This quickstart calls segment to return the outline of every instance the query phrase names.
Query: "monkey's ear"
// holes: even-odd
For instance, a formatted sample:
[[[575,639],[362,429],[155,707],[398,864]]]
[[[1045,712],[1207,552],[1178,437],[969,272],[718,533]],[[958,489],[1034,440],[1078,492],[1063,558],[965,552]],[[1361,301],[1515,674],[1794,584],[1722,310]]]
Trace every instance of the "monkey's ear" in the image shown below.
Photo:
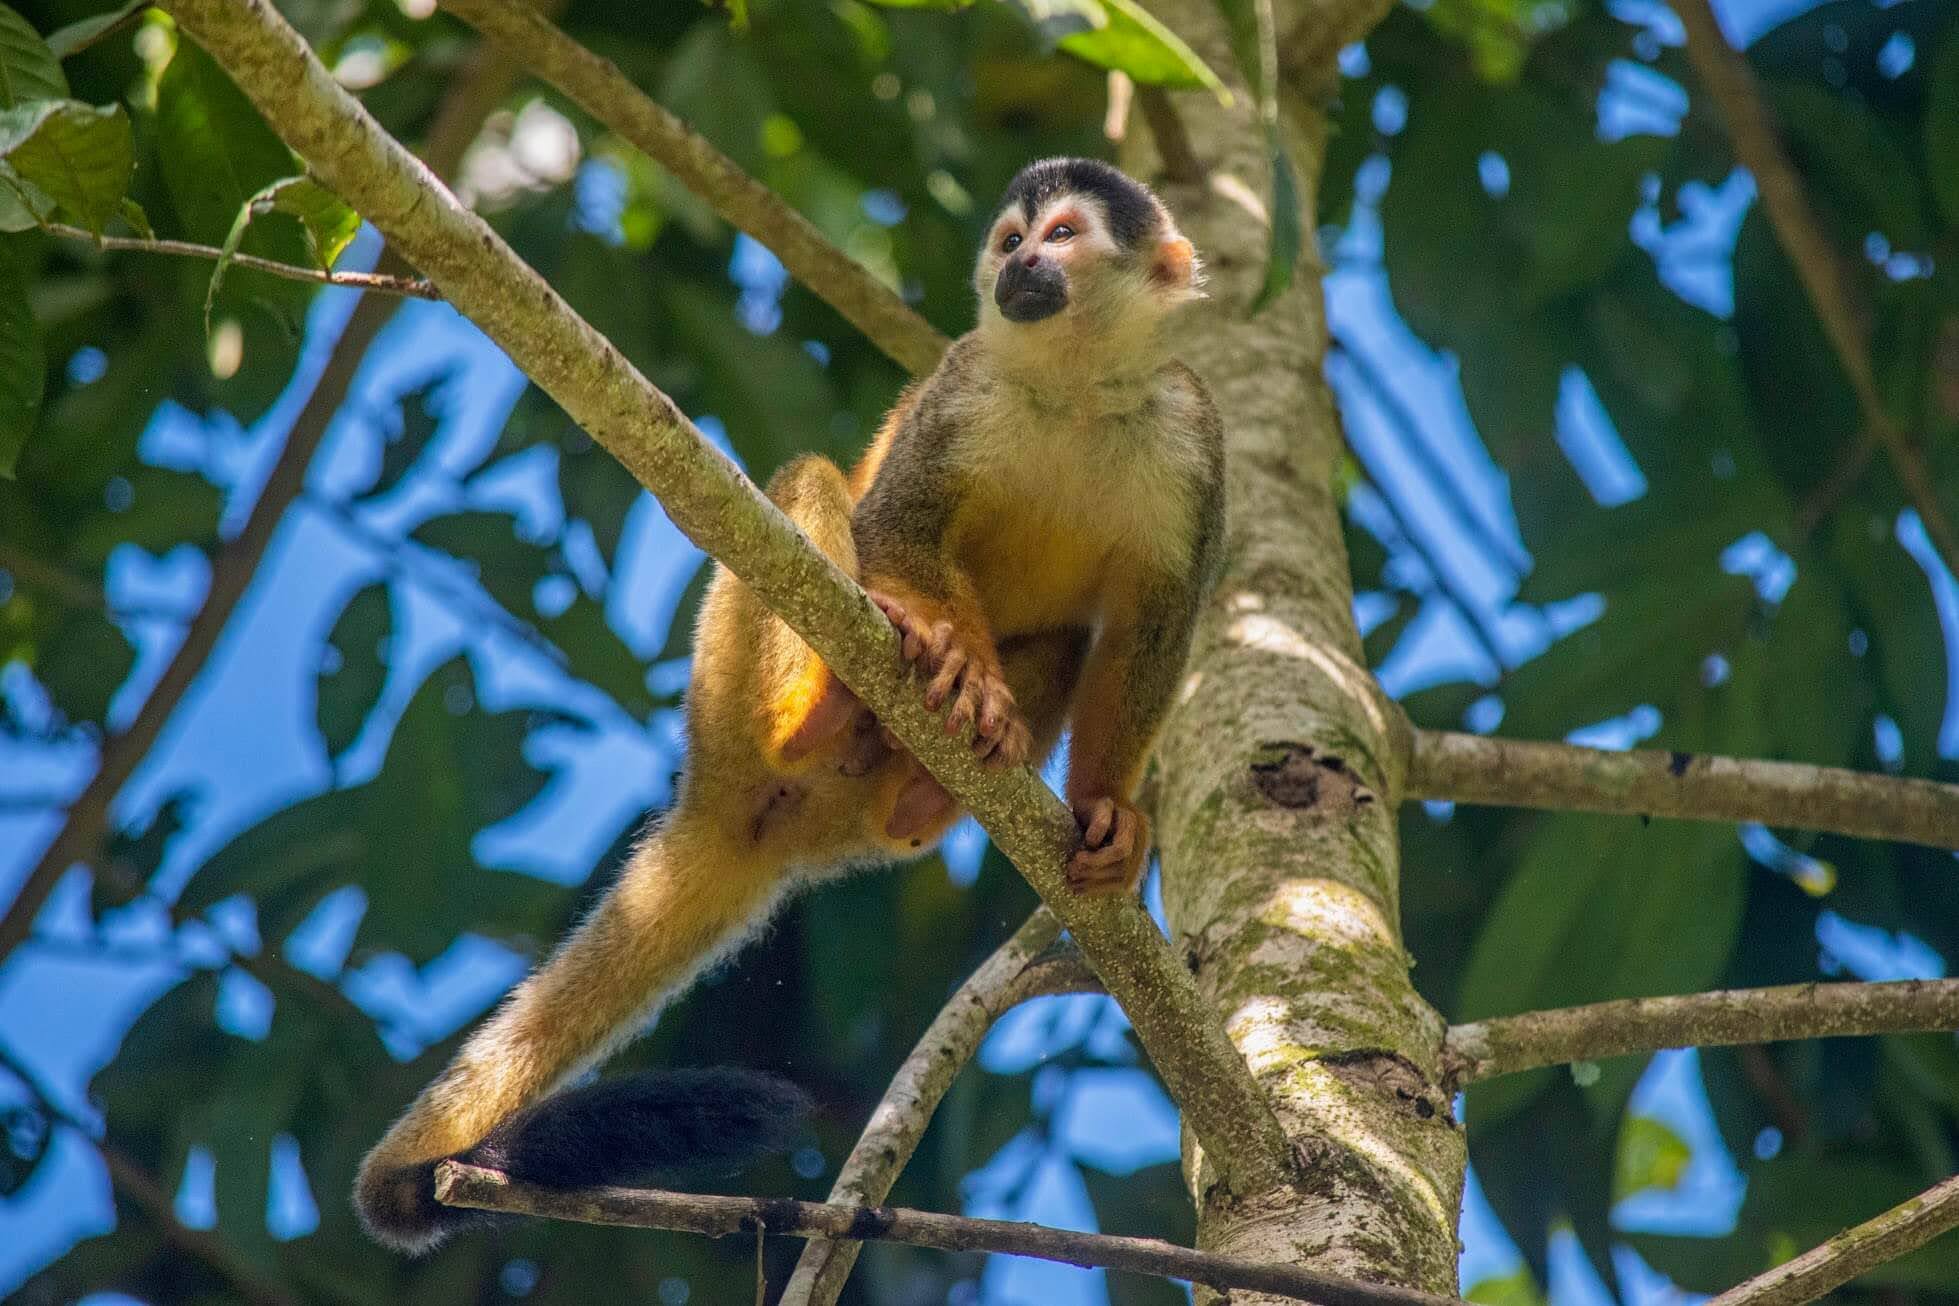
[[[1199,261],[1192,243],[1173,230],[1158,243],[1150,269],[1152,280],[1165,290],[1174,294],[1200,298],[1202,293],[1199,287],[1202,280]]]

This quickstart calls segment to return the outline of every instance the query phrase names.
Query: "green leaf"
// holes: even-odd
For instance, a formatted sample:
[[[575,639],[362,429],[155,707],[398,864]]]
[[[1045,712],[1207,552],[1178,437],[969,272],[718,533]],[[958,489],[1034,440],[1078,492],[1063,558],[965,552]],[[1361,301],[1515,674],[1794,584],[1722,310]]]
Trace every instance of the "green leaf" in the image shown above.
[[[1874,228],[1899,249],[1923,250],[1931,238],[1925,223],[1924,194],[1908,152],[1874,113],[1850,97],[1820,85],[1767,80],[1763,88],[1777,121],[1787,132],[1789,148],[1812,196],[1822,201],[1822,217],[1836,217],[1846,247],[1858,243]]]
[[[205,332],[210,333],[212,309],[224,278],[253,219],[262,214],[275,212],[298,218],[315,264],[327,271],[357,232],[361,221],[354,211],[309,177],[295,176],[269,183],[240,206],[209,279],[204,308]]]
[[[125,197],[119,207],[118,213],[140,239],[155,240],[156,236],[153,228],[143,207],[133,198]]]
[[[1663,1121],[1644,1116],[1630,1116],[1623,1122],[1616,1159],[1613,1197],[1615,1202],[1649,1190],[1672,1191],[1678,1187],[1691,1160],[1691,1147]]]
[[[12,479],[19,454],[36,423],[44,391],[46,367],[40,336],[30,305],[26,271],[4,242],[0,242],[0,476]]]
[[[419,544],[445,552],[472,566],[482,587],[509,612],[528,620],[535,611],[533,596],[537,583],[559,570],[552,550],[519,537],[516,517],[504,512],[471,510],[433,518],[416,527],[409,536]]]
[[[1735,943],[1744,897],[1747,871],[1732,829],[1669,821],[1637,826],[1624,818],[1559,816],[1543,820],[1483,923],[1463,975],[1457,1019],[1474,1019],[1611,999],[1698,991],[1719,975]],[[1522,1106],[1546,1083],[1541,1076],[1512,1076],[1471,1087],[1471,1113],[1478,1128],[1486,1128]]]
[[[113,696],[134,665],[135,653],[123,631],[98,611],[87,609],[70,609],[40,647],[31,669],[68,722],[104,722]]]
[[[0,3],[0,109],[9,109],[35,101],[64,100],[69,96],[69,87],[55,54],[32,27],[14,9]]]
[[[1926,168],[1935,196],[1948,228],[1959,228],[1959,23],[1949,26],[1931,69],[1924,112],[1923,131]]]
[[[1303,243],[1303,209],[1297,178],[1277,126],[1269,126],[1266,133],[1268,160],[1271,172],[1271,238],[1264,282],[1250,307],[1254,315],[1290,287]]]
[[[147,9],[154,0],[128,0],[128,2],[110,11],[73,22],[52,32],[47,38],[47,47],[60,59],[66,59],[82,52]]]
[[[1226,105],[1233,99],[1214,70],[1172,31],[1133,0],[1100,0],[1103,21],[1090,31],[1077,32],[1059,39],[1059,48],[1098,67],[1122,71],[1139,83],[1177,88],[1206,88]]]
[[[423,453],[437,430],[443,411],[440,396],[454,374],[446,371],[430,377],[399,395],[397,400],[399,421],[398,429],[383,425],[380,466],[372,484],[360,496],[364,501],[385,494],[395,487]]]
[[[1506,1276],[1483,1278],[1472,1285],[1465,1294],[1467,1300],[1486,1306],[1544,1306],[1544,1298],[1529,1268],[1521,1265],[1514,1273]]]
[[[158,156],[164,179],[187,234],[196,239],[212,243],[224,240],[245,204],[270,184],[294,174],[294,157],[222,70],[194,43],[182,40],[157,85]],[[303,245],[296,232],[277,234],[291,238],[275,242],[254,231],[250,251],[294,263]]]
[[[36,228],[52,218],[56,205],[52,198],[20,176],[5,161],[0,161],[0,233],[15,233]]]
[[[124,199],[134,168],[134,143],[129,120],[120,105],[98,108],[75,100],[37,102],[0,112],[0,155],[19,176],[50,196],[73,219],[99,235]]]
[[[389,585],[377,581],[356,593],[338,618],[327,639],[335,656],[326,662],[316,680],[315,719],[330,757],[337,757],[355,741],[382,692],[388,673],[387,645],[393,631]]]

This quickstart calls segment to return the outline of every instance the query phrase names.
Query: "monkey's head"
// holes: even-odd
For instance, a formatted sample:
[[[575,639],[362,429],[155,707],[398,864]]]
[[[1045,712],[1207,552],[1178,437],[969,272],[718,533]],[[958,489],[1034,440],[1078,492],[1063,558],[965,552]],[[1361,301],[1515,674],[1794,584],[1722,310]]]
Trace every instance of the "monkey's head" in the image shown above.
[[[1036,349],[1067,343],[1056,337],[1091,332],[1141,343],[1174,308],[1201,297],[1198,259],[1165,207],[1149,189],[1108,164],[1086,158],[1052,158],[1028,165],[1009,184],[976,264],[975,285],[980,301],[980,328],[991,337]]]

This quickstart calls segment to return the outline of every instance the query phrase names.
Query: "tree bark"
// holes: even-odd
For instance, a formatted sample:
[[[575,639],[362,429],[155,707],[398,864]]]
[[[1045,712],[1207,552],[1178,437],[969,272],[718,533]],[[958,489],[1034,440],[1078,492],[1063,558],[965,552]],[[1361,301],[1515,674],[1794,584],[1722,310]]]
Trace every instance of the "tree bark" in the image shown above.
[[[1333,400],[1321,372],[1328,338],[1315,256],[1304,251],[1295,286],[1251,319],[1246,313],[1263,280],[1269,232],[1236,195],[1265,193],[1268,165],[1253,103],[1239,82],[1232,107],[1193,93],[1177,102],[1209,186],[1163,182],[1166,198],[1208,264],[1211,301],[1183,334],[1182,355],[1210,386],[1228,427],[1228,572],[1205,613],[1179,704],[1158,747],[1158,817],[1166,907],[1175,942],[1277,1111],[1305,1169],[1301,1187],[1236,1199],[1216,1184],[1206,1159],[1186,1135],[1186,1170],[1198,1208],[1199,1246],[1221,1253],[1453,1295],[1466,1144],[1441,1087],[1442,1018],[1413,991],[1398,921],[1398,852],[1395,817],[1407,743],[1400,715],[1368,673],[1356,627],[1333,476],[1342,442]],[[1223,74],[1234,66],[1216,7],[1208,0],[1157,0],[1151,8]],[[1323,119],[1309,113],[1291,118],[1309,240],[1325,139]],[[1352,40],[1378,17],[1379,5],[1314,6],[1311,20]],[[1298,31],[1308,6],[1280,6],[1277,30]],[[1272,1299],[1234,1292],[1232,1306]]]

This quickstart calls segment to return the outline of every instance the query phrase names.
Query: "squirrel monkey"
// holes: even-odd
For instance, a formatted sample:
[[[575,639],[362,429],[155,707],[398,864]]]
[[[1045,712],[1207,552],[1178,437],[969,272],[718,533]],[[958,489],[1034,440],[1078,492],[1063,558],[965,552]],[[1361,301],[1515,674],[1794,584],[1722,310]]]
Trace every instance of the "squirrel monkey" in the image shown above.
[[[1153,192],[1104,163],[1057,158],[1027,166],[1008,187],[976,264],[980,320],[896,405],[849,477],[821,456],[800,457],[772,478],[767,493],[831,559],[858,578],[893,624],[928,705],[991,766],[1038,762],[1072,729],[1066,795],[1082,832],[1067,878],[1079,893],[1133,892],[1150,845],[1150,822],[1131,801],[1186,656],[1197,611],[1217,568],[1223,528],[1223,438],[1219,417],[1199,379],[1169,355],[1162,327],[1176,308],[1200,297],[1197,257]],[[935,843],[958,815],[952,799],[880,726],[805,643],[728,572],[716,571],[698,624],[683,773],[672,809],[644,835],[612,889],[552,957],[510,995],[363,1161],[354,1197],[366,1229],[392,1248],[420,1253],[477,1216],[434,1201],[433,1166],[456,1157],[556,1187],[628,1182],[734,1165],[788,1143],[808,1103],[799,1090],[768,1076],[735,1070],[655,1071],[553,1092],[631,1037],[658,1006],[759,927],[791,889],[861,864],[899,860]]]

